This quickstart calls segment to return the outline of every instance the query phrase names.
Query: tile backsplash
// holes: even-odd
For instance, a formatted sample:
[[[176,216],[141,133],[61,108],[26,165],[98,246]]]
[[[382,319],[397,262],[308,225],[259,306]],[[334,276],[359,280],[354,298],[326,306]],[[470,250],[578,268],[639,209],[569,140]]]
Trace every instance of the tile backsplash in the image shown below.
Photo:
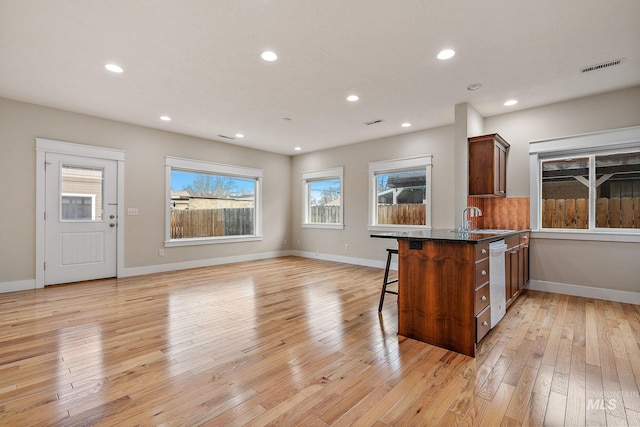
[[[472,218],[472,228],[489,229],[526,229],[530,228],[530,197],[492,198],[484,198],[468,196],[468,206],[476,206],[482,210],[484,216]]]

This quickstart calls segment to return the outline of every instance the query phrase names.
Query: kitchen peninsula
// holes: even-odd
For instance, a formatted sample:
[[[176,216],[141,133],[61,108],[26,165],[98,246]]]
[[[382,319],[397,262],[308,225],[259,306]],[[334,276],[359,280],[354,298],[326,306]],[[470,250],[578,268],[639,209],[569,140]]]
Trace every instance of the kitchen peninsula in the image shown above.
[[[474,357],[476,353],[476,344],[491,330],[491,299],[489,279],[489,244],[504,239],[507,243],[511,242],[511,250],[506,255],[505,288],[506,300],[514,300],[526,283],[528,272],[528,245],[529,231],[489,230],[463,232],[434,229],[400,232],[387,232],[373,233],[370,237],[398,239],[398,334]],[[519,253],[512,242],[525,242],[527,250]],[[516,255],[514,264],[510,263],[511,251]],[[500,303],[504,305],[507,301],[494,301],[495,308]]]

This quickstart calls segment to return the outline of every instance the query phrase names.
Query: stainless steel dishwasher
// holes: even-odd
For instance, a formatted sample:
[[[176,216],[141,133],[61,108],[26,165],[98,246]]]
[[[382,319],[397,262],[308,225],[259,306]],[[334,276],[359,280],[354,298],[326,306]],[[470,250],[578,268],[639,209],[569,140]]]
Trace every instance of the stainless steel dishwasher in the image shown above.
[[[489,260],[490,282],[491,323],[491,329],[504,317],[506,311],[505,268],[505,253],[507,246],[504,240],[499,240],[489,244],[490,254]]]

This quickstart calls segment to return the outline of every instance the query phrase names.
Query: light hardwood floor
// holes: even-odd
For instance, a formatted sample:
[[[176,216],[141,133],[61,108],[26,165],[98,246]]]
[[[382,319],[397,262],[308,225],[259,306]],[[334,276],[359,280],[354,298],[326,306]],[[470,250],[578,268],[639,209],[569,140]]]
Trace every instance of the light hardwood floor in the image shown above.
[[[640,306],[530,291],[519,297],[500,324],[483,339],[476,359],[398,336],[396,297],[388,295],[381,317],[377,309],[382,273],[380,269],[292,257],[119,279],[103,280],[0,295],[0,425],[53,425],[76,426],[99,425],[282,425],[286,426],[481,425],[640,425]]]

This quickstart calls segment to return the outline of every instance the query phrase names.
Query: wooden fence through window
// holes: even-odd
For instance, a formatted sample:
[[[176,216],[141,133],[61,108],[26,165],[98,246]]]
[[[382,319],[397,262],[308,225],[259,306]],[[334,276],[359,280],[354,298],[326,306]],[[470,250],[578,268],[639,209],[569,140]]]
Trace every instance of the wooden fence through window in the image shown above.
[[[588,199],[547,199],[542,201],[542,228],[588,229]],[[640,197],[633,198],[628,197],[624,198],[596,198],[596,228],[640,228]]]
[[[216,209],[171,210],[171,239],[186,238],[224,236],[251,235],[254,234],[254,208],[222,208]]]
[[[422,204],[397,204],[395,205],[378,205],[378,224],[426,225],[426,205]],[[339,223],[339,206],[313,206],[310,210],[310,223]]]
[[[340,223],[339,215],[340,211],[340,206],[312,206],[309,213],[310,216],[309,220],[311,223],[330,224],[335,224]]]
[[[426,225],[426,204],[395,204],[393,205],[378,205],[378,224],[392,224],[415,225]]]

